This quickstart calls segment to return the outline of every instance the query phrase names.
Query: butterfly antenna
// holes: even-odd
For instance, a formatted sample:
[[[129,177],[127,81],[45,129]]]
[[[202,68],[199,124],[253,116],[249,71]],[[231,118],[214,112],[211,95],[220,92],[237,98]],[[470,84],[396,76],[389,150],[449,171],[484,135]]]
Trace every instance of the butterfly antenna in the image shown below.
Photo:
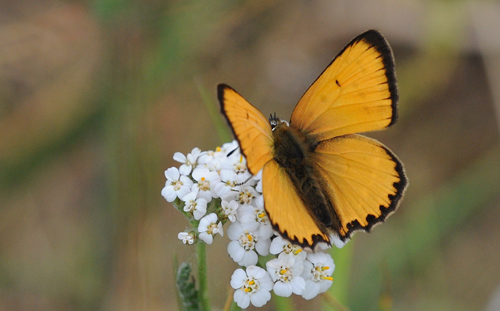
[[[239,186],[243,185],[249,181],[253,176],[250,176],[250,177],[245,180],[245,181],[241,183],[235,184],[235,186]]]
[[[227,154],[227,157],[229,157],[238,149],[240,148],[238,147],[237,147],[231,151]]]

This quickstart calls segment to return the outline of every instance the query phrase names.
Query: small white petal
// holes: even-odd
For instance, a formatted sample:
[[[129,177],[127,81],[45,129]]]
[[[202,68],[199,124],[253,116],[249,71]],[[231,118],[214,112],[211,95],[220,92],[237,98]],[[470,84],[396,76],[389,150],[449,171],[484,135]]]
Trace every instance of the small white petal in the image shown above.
[[[340,249],[341,248],[343,248],[345,244],[349,241],[348,239],[344,241],[342,241],[337,235],[333,235],[332,234],[331,239],[336,247]]]
[[[178,162],[183,163],[187,162],[186,161],[186,156],[183,154],[179,152],[175,152],[173,156],[173,159]]]
[[[188,235],[188,233],[186,232],[182,232],[178,233],[178,239],[182,240],[186,238]]]
[[[284,247],[286,242],[285,241],[281,236],[277,236],[277,237],[273,239],[270,245],[270,253],[273,254],[280,254],[284,249]]]
[[[165,171],[165,177],[170,181],[174,181],[178,180],[180,175],[178,169],[174,167],[170,168]]]
[[[263,269],[262,270],[266,272],[264,276],[259,280],[261,288],[264,290],[270,291],[273,289],[274,283],[272,280],[271,276]]]
[[[320,287],[319,283],[315,282],[310,280],[311,281],[306,281],[306,286],[303,292],[302,293],[302,297],[307,300],[309,300],[315,297],[319,294]]]
[[[201,152],[202,151],[198,148],[196,147],[194,148],[193,148],[191,152],[187,155],[188,160],[192,163],[194,163],[197,159]]]
[[[294,276],[291,282],[290,283],[292,287],[292,290],[294,294],[301,295],[305,288],[306,284],[305,280],[302,277],[298,276]]]
[[[197,204],[196,209],[193,213],[193,215],[196,220],[200,220],[206,213],[207,209],[207,201],[201,198],[197,200]]]
[[[256,231],[259,227],[259,223],[255,220],[255,216],[252,212],[252,214],[242,214],[242,216],[237,218],[240,220],[242,227],[243,225],[244,230],[254,232],[252,231]]]
[[[183,202],[186,202],[195,200],[197,195],[197,191],[195,190],[196,191],[192,191],[185,195],[180,197]]]
[[[258,292],[250,296],[251,303],[256,307],[261,307],[265,305],[271,298],[271,295],[269,291],[261,290],[258,291]]]
[[[255,266],[249,266],[246,271],[249,277],[253,277],[259,279],[269,276],[267,272],[267,271],[262,268]]]
[[[263,188],[262,184],[263,184],[262,180],[259,180],[256,187],[255,186],[256,191],[257,191],[262,194],[263,192]]]
[[[269,239],[274,235],[272,227],[270,223],[266,224],[262,224],[261,222],[259,233],[262,238]]]
[[[323,282],[319,282],[319,284],[320,288],[319,293],[323,293],[325,292],[332,286],[333,282],[334,281],[326,280],[321,281]],[[317,283],[316,281],[315,283]]]
[[[194,169],[192,173],[192,177],[197,181],[199,182],[200,181],[202,177],[204,177],[208,174],[209,170],[207,168],[203,167],[198,167]]]
[[[245,256],[245,251],[240,245],[238,241],[231,241],[228,245],[228,250],[227,248],[228,253],[232,259],[236,262],[238,262],[243,259],[244,254]]]
[[[179,169],[180,174],[183,175],[189,175],[192,169],[192,166],[190,165],[182,164]]]
[[[243,258],[237,263],[241,266],[249,266],[257,264],[258,260],[258,257],[254,250],[250,250],[248,251],[244,251],[244,255]]]
[[[212,196],[210,191],[202,190],[201,189],[198,193],[198,198],[202,198],[206,200],[208,202],[212,200]]]
[[[199,238],[207,244],[209,244],[209,245],[213,243],[213,237],[212,235],[205,232],[203,232],[199,234]]]
[[[276,295],[283,297],[287,297],[291,296],[292,292],[292,287],[290,283],[276,282],[273,288],[273,292],[274,291]]]
[[[222,236],[224,236],[223,227],[222,222],[218,222],[217,227],[217,232],[215,233],[219,233]]]
[[[229,227],[227,229],[227,234],[230,240],[237,241],[240,237],[244,232],[244,231],[241,224],[238,222],[233,222],[235,223],[231,223]]]
[[[272,241],[268,238],[263,238],[261,236],[255,246],[255,248],[259,254],[263,256],[267,256],[269,254],[269,250],[271,242]]]
[[[166,186],[162,189],[161,194],[168,202],[173,202],[177,197],[177,195],[174,190],[172,186]]]
[[[233,298],[234,300],[240,308],[245,309],[249,306],[250,302],[250,297],[242,290],[236,290],[234,293]]]
[[[243,269],[239,268],[234,271],[231,277],[231,279],[230,284],[233,289],[238,289],[242,286],[245,281],[247,277],[247,275]]]

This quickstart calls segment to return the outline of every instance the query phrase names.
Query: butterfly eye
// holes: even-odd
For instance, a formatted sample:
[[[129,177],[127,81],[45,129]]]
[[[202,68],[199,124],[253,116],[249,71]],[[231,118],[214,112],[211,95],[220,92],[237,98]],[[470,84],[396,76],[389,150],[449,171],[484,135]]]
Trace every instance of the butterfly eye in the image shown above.
[[[285,126],[289,126],[289,124],[287,121],[276,116],[276,114],[275,112],[273,116],[273,114],[270,115],[269,120],[271,127],[271,128],[273,132],[278,125],[283,123],[287,125]]]
[[[279,122],[279,117],[278,119],[275,112],[273,117],[273,114],[270,115],[269,120],[272,130],[273,132],[276,126],[277,126]]]

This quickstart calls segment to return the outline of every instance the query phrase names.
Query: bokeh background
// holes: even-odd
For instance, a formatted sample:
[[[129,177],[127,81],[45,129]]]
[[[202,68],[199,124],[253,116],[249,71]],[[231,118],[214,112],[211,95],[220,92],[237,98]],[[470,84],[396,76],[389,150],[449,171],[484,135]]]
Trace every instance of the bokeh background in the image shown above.
[[[165,182],[164,170],[177,164],[171,159],[175,151],[187,153],[195,146],[207,151],[230,139],[224,122],[217,113],[216,84],[224,81],[233,87],[267,115],[274,112],[287,119],[302,93],[349,40],[367,29],[376,28],[383,32],[394,49],[400,93],[400,118],[397,124],[386,131],[369,134],[389,146],[405,164],[411,184],[397,213],[370,234],[358,233],[344,250],[350,254],[348,260],[337,262],[333,287],[340,301],[351,310],[500,310],[500,4],[496,1],[439,0],[313,1],[257,0],[247,1],[97,0],[93,1],[37,0],[0,1],[0,310],[177,310],[174,282],[174,260],[195,263],[194,247],[184,246],[176,237],[188,223],[159,193]],[[210,296],[215,310],[223,308],[229,288],[229,279],[236,266],[226,253],[227,236],[208,247]],[[297,310],[319,309],[324,303],[320,297],[308,303],[299,297],[292,301]],[[272,302],[263,309],[274,310]]]

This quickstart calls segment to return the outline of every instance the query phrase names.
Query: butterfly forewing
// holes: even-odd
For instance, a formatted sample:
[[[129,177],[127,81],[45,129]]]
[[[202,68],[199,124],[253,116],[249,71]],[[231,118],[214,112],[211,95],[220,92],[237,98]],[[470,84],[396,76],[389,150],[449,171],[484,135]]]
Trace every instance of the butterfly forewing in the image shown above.
[[[397,115],[396,104],[398,97],[394,69],[394,62],[392,52],[384,37],[378,31],[370,30],[353,39],[339,54],[303,95],[293,112],[291,118],[291,125],[312,136],[319,141],[343,135],[381,129],[390,125],[395,122]]]
[[[407,182],[401,163],[394,154],[379,142],[360,135],[347,135],[321,142],[311,156],[317,172],[322,176],[324,190],[332,202],[341,223],[340,237],[344,239],[350,236],[354,230],[361,229],[368,231],[373,225],[384,220],[388,215],[395,210],[404,192]]]
[[[259,110],[249,103],[239,94],[233,89],[226,85],[222,84],[218,86],[218,95],[221,106],[221,110],[226,117],[235,135],[238,140],[243,153],[246,157],[247,161],[247,166],[252,174],[257,174],[268,161],[272,159],[273,138],[271,128],[268,120]]]

